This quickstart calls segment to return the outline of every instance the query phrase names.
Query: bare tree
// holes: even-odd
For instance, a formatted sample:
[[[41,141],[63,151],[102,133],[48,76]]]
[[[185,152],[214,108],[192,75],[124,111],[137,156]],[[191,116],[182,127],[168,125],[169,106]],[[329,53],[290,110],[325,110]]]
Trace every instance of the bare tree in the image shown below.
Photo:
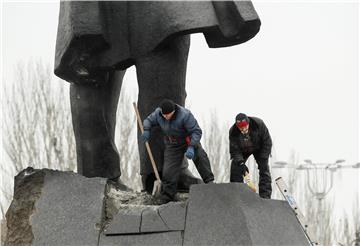
[[[294,168],[284,168],[279,170],[274,168],[272,173],[275,174],[275,179],[281,172],[281,175],[287,184],[289,191],[293,194],[298,206],[300,210],[309,221],[314,230],[315,238],[311,239],[319,242],[323,245],[334,245],[334,220],[332,210],[333,212],[334,201],[330,199],[317,200],[315,196],[309,191],[308,185],[315,187],[315,183],[314,179],[308,179],[307,174],[305,170],[297,170]],[[290,163],[297,167],[299,163],[297,155],[294,151],[292,151],[288,163]],[[276,195],[272,197],[278,199],[283,199],[279,193],[277,186],[274,189]]]
[[[350,215],[346,213],[343,214],[342,218],[335,229],[338,233],[335,234],[336,241],[338,245],[343,246],[347,245],[352,246],[359,246],[360,244],[360,216],[358,200],[357,199],[353,207],[353,209],[352,216],[348,216]]]
[[[22,64],[18,64],[15,71],[15,78],[12,82],[10,88],[6,88],[5,98],[5,103],[3,129],[3,141],[5,150],[10,160],[11,166],[16,173],[29,166],[40,168],[44,167],[65,170],[75,170],[75,146],[71,124],[68,96],[65,93],[64,83],[59,80],[55,80],[49,65],[46,65],[41,62],[30,62],[26,65]]]
[[[141,190],[140,164],[139,154],[137,148],[136,136],[137,132],[137,124],[132,104],[135,100],[135,95],[130,94],[125,92],[125,88],[123,88],[120,95],[119,102],[119,106],[117,112],[117,119],[115,139],[116,144],[119,150],[122,175],[121,176],[122,181],[131,188],[135,190]]]
[[[230,171],[229,168],[230,158],[228,149],[229,149],[227,138],[228,138],[227,132],[229,131],[225,129],[225,126],[220,126],[216,110],[210,114],[210,118],[204,130],[202,141],[204,145],[204,149],[205,149],[208,155],[215,178],[216,182],[229,182],[229,175]]]
[[[294,196],[299,208],[312,226],[314,230],[315,236],[314,240],[319,242],[323,245],[335,245],[337,236],[343,232],[338,231],[338,224],[334,212],[334,200],[330,197],[321,198],[310,192],[309,186],[316,190],[317,189],[318,181],[312,176],[308,176],[309,174],[304,170],[297,170],[294,168],[290,169],[284,169],[289,173],[283,176],[288,185],[289,189]],[[294,154],[292,154],[290,159],[298,160]],[[298,161],[295,162],[295,167],[298,166]]]

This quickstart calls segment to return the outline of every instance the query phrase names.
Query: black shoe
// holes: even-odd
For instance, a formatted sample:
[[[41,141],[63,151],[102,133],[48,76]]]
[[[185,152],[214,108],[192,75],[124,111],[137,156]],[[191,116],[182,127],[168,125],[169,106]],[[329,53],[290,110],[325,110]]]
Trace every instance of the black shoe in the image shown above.
[[[209,184],[214,184],[215,183],[213,179],[211,180],[204,181],[204,183]]]
[[[121,177],[115,177],[117,178],[109,179],[108,180],[108,184],[109,184],[115,187],[117,189],[115,190],[128,191],[133,191],[133,190],[124,184],[120,178]]]
[[[160,205],[168,203],[171,201],[174,201],[168,197],[169,196],[163,195],[158,196],[160,197],[154,198],[153,203],[153,205]]]

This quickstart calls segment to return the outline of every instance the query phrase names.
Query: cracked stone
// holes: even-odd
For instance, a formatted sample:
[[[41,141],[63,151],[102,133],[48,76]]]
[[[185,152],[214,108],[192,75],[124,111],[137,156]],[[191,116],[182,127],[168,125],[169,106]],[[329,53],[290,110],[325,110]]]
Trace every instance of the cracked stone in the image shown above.
[[[140,230],[142,233],[147,232],[154,232],[169,231],[169,228],[161,217],[158,211],[158,206],[153,206],[155,207],[150,207],[143,210],[142,215],[141,228]]]
[[[116,234],[123,234],[140,233],[141,218],[142,210],[143,212],[143,207],[130,207],[132,208],[126,207],[128,208],[121,209],[117,215],[115,215],[113,219],[105,230],[105,234],[107,235]]]
[[[182,202],[171,202],[173,203],[168,203],[159,207],[158,212],[159,210],[159,214],[165,222],[169,229],[170,230],[175,230],[173,231],[180,230],[184,230],[186,213],[186,203]]]
[[[102,178],[87,178],[71,172],[48,171],[45,176],[42,194],[36,204],[36,212],[32,215],[31,220],[34,236],[34,245],[97,245],[99,232],[96,225],[101,222],[103,211],[103,202],[106,183],[106,179]]]
[[[197,245],[304,245],[310,245],[295,215],[288,204],[284,201],[273,200],[260,198],[256,193],[252,192],[246,184],[234,183],[228,184],[204,185],[195,185],[191,187],[190,192],[184,237],[184,246]]]
[[[30,222],[30,218],[34,212],[35,207],[34,205],[41,195],[41,191],[43,186],[44,181],[45,171],[41,170],[36,170],[30,167],[28,167],[19,173],[15,178],[14,192],[14,196],[9,208],[6,214],[7,228],[7,233],[5,239],[5,246],[27,245],[31,245],[33,241],[34,236]]]
[[[96,246],[98,242],[99,232],[97,225],[101,224],[103,210],[104,194],[106,183],[106,179],[100,178],[86,178],[72,172],[64,172],[45,169],[39,170],[28,168],[17,175],[15,179],[15,189],[13,202],[7,213],[9,232],[6,241],[6,245],[92,245]]]

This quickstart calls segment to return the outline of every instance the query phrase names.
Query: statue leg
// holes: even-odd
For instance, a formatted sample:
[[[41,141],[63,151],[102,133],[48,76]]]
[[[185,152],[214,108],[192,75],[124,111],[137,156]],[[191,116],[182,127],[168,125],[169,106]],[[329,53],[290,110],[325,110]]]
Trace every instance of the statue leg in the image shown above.
[[[115,145],[114,140],[116,117],[116,112],[122,81],[125,71],[110,72],[105,81],[99,81],[98,85],[85,85],[71,84],[70,89],[70,95],[72,119],[74,132],[76,143],[78,173],[88,177],[102,177],[112,179],[116,179],[121,175],[119,154]]]
[[[185,86],[187,61],[190,42],[190,38],[187,34],[176,38],[170,41],[165,45],[151,53],[148,56],[137,59],[136,64],[137,78],[139,86],[138,105],[139,111],[142,119],[148,116],[159,104],[163,99],[167,98],[172,100],[179,105],[184,105],[186,96]],[[138,144],[141,164],[140,168],[144,189],[151,192],[154,179],[153,171],[144,145],[140,139],[140,135],[138,130]],[[157,165],[161,173],[164,159],[164,150],[163,135],[160,128],[154,127],[151,131],[151,136],[150,145]],[[188,190],[190,185],[201,182],[193,176],[187,168],[188,164],[185,159],[182,166],[178,185],[181,189]]]

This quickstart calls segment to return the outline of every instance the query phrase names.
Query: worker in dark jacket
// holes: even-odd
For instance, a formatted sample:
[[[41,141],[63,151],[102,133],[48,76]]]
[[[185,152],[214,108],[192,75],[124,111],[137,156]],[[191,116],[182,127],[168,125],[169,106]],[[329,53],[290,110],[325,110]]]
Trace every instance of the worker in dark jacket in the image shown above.
[[[249,172],[245,162],[252,153],[257,163],[259,171],[259,195],[263,198],[270,198],[272,190],[271,183],[271,177],[269,169],[268,160],[271,153],[272,141],[268,130],[265,124],[261,119],[254,117],[249,117],[242,113],[239,113],[236,117],[236,122],[230,129],[229,133],[230,151],[231,163],[230,182],[243,182],[244,173]]]
[[[151,127],[159,126],[164,134],[164,142],[165,146],[164,155],[164,164],[162,174],[162,185],[161,190],[160,203],[165,203],[173,200],[177,191],[177,183],[185,153],[185,155],[188,159],[192,159],[202,179],[206,183],[213,182],[214,178],[208,157],[201,145],[200,140],[202,135],[202,131],[193,115],[188,109],[176,104],[172,100],[165,99],[160,103],[160,107],[157,108],[143,121],[144,131],[142,138],[144,142],[150,140]]]

